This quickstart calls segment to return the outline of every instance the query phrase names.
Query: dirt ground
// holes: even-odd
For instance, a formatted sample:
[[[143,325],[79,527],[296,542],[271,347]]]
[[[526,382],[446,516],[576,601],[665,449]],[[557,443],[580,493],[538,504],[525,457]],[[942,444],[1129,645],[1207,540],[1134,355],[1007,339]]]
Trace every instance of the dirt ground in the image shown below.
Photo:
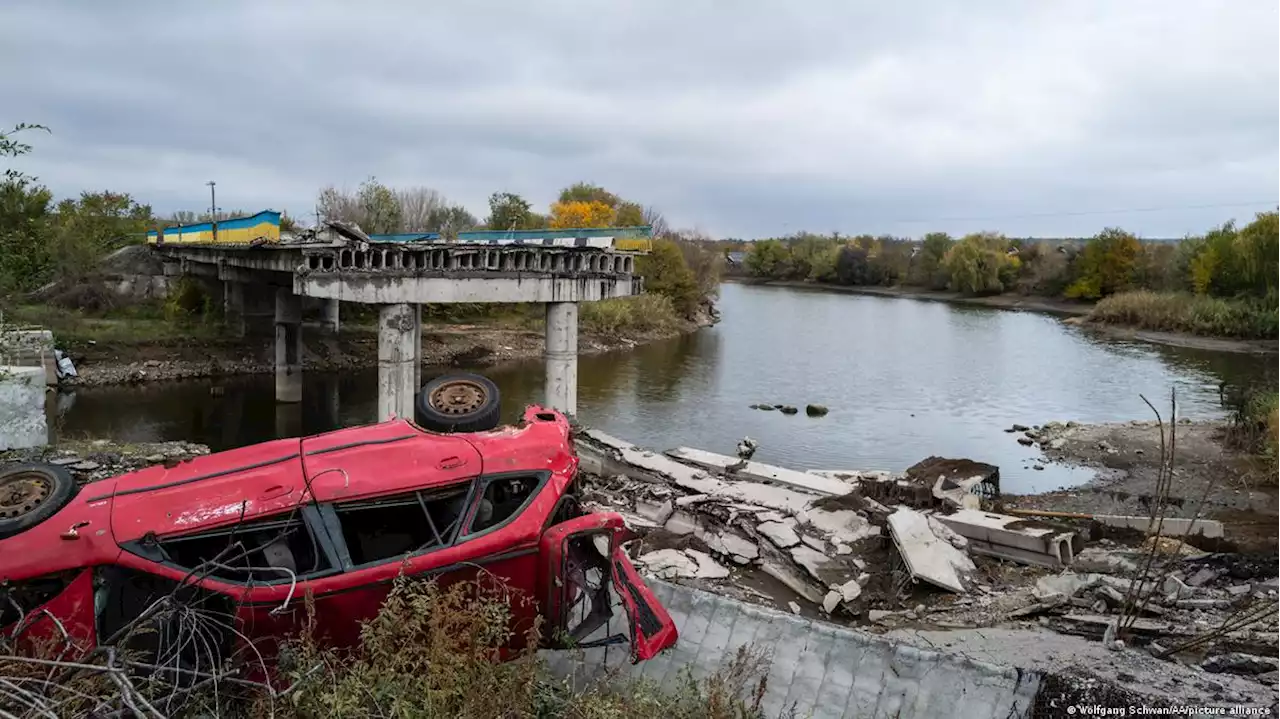
[[[1265,462],[1223,446],[1223,425],[1211,422],[1184,423],[1165,427],[1166,446],[1173,446],[1173,475],[1168,516],[1194,517],[1203,505],[1201,516],[1225,522],[1229,547],[1245,551],[1275,550],[1277,543],[1278,504],[1276,474]],[[1051,424],[1039,430],[1029,430],[1050,462],[1095,468],[1099,474],[1085,486],[1033,495],[1004,497],[1004,507],[1095,514],[1145,515],[1150,512],[1161,464],[1161,430],[1154,421],[1092,425]]]
[[[170,340],[140,343],[80,342],[66,348],[80,375],[68,382],[79,387],[227,375],[269,373],[274,371],[274,344],[270,337]],[[468,325],[423,325],[422,363],[429,366],[484,365],[541,357],[545,346],[542,332]],[[344,329],[338,336],[303,330],[303,369],[318,371],[334,371],[377,367],[377,333],[363,328]],[[670,337],[670,333],[654,333],[625,337],[584,333],[579,336],[579,353],[592,354],[632,348],[643,343]]]

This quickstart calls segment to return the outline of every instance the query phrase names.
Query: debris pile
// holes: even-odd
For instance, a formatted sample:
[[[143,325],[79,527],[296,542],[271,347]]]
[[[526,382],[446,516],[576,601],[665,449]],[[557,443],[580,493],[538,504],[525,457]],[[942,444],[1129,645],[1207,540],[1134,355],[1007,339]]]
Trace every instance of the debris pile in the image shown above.
[[[999,468],[977,462],[930,457],[903,473],[839,470],[802,472],[684,447],[661,453],[644,450],[594,429],[574,438],[586,477],[584,501],[622,514],[639,537],[627,547],[644,573],[791,611],[889,629],[908,625],[941,628],[1016,626],[1021,623],[1110,642],[1112,648],[1123,647],[1217,671],[1249,674],[1259,681],[1275,684],[1276,636],[1256,624],[1265,609],[1274,619],[1277,600],[1275,556],[1231,573],[1227,554],[1206,554],[1176,538],[1161,536],[1124,546],[1108,539],[1089,540],[1091,526],[999,513]],[[1111,517],[1108,524],[1128,530],[1148,528],[1146,517]]]
[[[56,445],[0,452],[0,464],[12,462],[43,462],[64,467],[81,483],[96,481],[157,464],[175,463],[197,456],[210,454],[210,449],[204,445],[182,441],[147,443],[122,443],[103,439],[93,440],[81,440],[63,439]]]

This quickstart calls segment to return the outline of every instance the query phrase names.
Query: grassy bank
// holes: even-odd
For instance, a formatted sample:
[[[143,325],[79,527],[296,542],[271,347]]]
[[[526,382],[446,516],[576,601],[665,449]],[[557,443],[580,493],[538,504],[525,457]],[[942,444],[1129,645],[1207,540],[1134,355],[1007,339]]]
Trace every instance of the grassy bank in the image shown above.
[[[1088,321],[1129,326],[1152,330],[1210,336],[1249,339],[1275,339],[1277,335],[1277,302],[1273,299],[1229,299],[1178,292],[1160,292],[1140,290],[1112,295],[1099,301],[1087,317]]]
[[[39,326],[52,331],[59,346],[102,342],[122,345],[137,344],[159,344],[181,341],[210,341],[226,335],[225,329],[218,319],[184,318],[167,317],[160,303],[146,303],[99,311],[69,309],[48,305],[19,305],[10,309],[4,316],[5,324]]]

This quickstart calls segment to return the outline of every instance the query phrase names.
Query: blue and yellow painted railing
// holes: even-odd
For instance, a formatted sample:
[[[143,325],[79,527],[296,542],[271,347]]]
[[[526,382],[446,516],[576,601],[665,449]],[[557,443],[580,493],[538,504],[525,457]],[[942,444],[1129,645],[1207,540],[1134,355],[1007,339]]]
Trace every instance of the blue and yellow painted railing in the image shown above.
[[[163,233],[163,244],[249,244],[257,241],[280,242],[280,224],[281,212],[264,211],[251,216],[221,220],[216,223],[216,238],[213,223],[209,222],[187,225],[167,227],[160,231],[150,231],[147,235],[147,242],[154,244],[159,242]]]

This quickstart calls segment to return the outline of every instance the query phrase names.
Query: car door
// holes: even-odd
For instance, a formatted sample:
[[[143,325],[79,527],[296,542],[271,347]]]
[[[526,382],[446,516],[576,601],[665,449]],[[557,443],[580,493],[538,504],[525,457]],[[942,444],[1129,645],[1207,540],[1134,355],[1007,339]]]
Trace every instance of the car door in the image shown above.
[[[568,520],[547,529],[540,538],[540,554],[544,562],[542,594],[543,609],[548,625],[548,645],[559,648],[585,648],[630,642],[633,662],[650,659],[676,642],[679,634],[670,616],[638,574],[620,544],[627,533],[621,516],[615,513],[598,512]],[[625,624],[626,635],[616,625],[617,618]],[[623,609],[623,617],[614,616],[618,605]]]

